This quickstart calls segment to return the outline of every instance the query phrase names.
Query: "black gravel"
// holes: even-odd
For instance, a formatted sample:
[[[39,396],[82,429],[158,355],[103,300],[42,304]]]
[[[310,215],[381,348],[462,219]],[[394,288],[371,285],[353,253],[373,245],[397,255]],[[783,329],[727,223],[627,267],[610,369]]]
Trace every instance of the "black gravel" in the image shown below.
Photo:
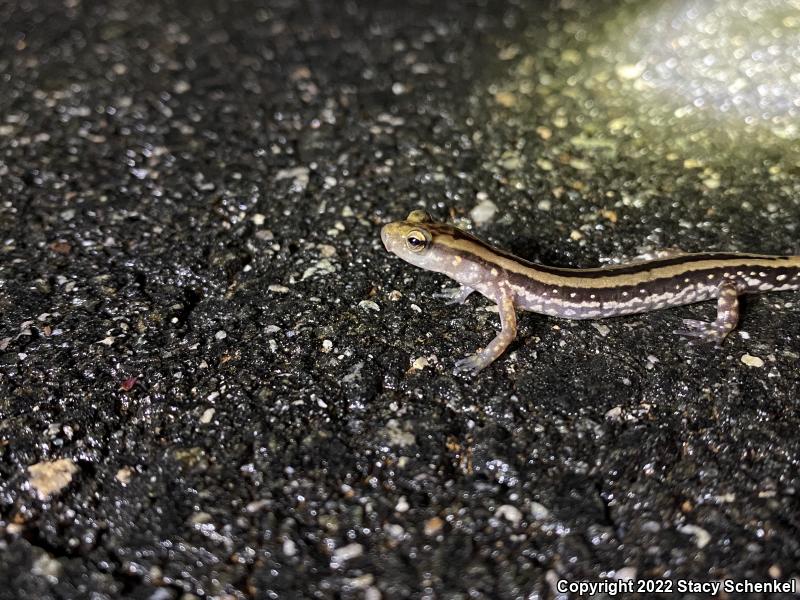
[[[455,308],[431,297],[446,282],[387,255],[379,240],[379,226],[422,206],[526,257],[560,265],[584,265],[662,247],[800,253],[798,166],[780,144],[745,152],[704,135],[720,125],[675,124],[649,153],[641,107],[615,137],[597,125],[619,117],[576,78],[613,2],[323,2],[30,0],[0,4],[0,578],[2,598],[552,598],[559,579],[792,580],[800,577],[799,437],[800,323],[797,293],[748,298],[740,330],[719,350],[688,345],[671,334],[685,317],[709,318],[714,307],[704,305],[600,322],[570,322],[524,313],[519,337],[505,356],[475,378],[451,375],[454,361],[490,340],[498,323],[482,298]],[[58,468],[64,478],[45,491],[35,473]],[[471,209],[491,201],[497,213],[484,224]]]

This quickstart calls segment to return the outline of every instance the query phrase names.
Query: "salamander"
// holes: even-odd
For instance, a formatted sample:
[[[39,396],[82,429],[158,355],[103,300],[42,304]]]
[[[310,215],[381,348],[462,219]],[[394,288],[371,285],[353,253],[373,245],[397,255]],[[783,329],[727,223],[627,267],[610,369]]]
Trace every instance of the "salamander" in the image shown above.
[[[475,291],[497,303],[501,329],[486,347],[456,362],[454,372],[469,371],[476,373],[495,361],[516,337],[517,327],[516,310],[524,310],[569,319],[592,319],[640,313],[716,299],[717,313],[714,321],[683,320],[685,328],[674,333],[719,346],[739,321],[739,295],[749,293],[800,289],[800,257],[718,252],[700,253],[674,253],[656,258],[637,260],[624,264],[583,269],[552,267],[527,261],[485,242],[455,226],[434,222],[426,212],[415,209],[405,220],[389,223],[382,227],[381,238],[387,250],[413,265],[446,275],[461,285],[438,295],[460,305]]]

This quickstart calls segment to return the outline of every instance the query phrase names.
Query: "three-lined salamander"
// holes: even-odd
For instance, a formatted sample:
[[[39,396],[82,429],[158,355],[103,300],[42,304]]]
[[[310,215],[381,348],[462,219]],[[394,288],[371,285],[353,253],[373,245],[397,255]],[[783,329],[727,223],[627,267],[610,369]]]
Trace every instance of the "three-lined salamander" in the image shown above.
[[[458,282],[461,287],[444,294],[454,303],[463,303],[472,292],[478,292],[497,303],[502,329],[486,347],[456,363],[455,371],[480,371],[501,355],[516,336],[516,310],[521,309],[569,319],[590,319],[631,314],[717,299],[717,317],[711,322],[684,319],[685,329],[674,333],[697,338],[719,345],[736,326],[739,318],[738,295],[748,293],[800,289],[800,256],[777,256],[731,253],[678,254],[669,257],[598,268],[580,269],[550,267],[526,261],[484,242],[454,226],[433,222],[425,211],[412,211],[405,220],[387,224],[382,228],[381,237],[386,249],[410,263],[425,269],[442,273]]]

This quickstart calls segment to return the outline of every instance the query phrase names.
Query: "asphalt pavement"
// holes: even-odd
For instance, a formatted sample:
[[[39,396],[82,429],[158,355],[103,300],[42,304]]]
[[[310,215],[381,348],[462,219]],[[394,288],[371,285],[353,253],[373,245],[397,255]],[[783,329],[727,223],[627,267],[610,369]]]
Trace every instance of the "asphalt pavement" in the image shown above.
[[[800,399],[800,292],[747,297],[740,326],[720,349],[690,345],[672,333],[684,318],[711,318],[711,303],[624,318],[575,322],[523,313],[518,337],[504,356],[476,377],[451,374],[455,361],[491,340],[500,323],[488,300],[476,297],[457,307],[432,297],[450,282],[387,254],[379,238],[380,226],[421,207],[525,258],[559,266],[594,266],[664,248],[800,254],[800,154],[797,150],[798,21],[785,3],[743,2],[539,2],[237,1],[30,0],[0,4],[0,582],[0,598],[140,598],[523,599],[580,597],[563,586],[588,581],[650,586],[686,582],[800,582]],[[702,589],[679,596],[708,599]]]

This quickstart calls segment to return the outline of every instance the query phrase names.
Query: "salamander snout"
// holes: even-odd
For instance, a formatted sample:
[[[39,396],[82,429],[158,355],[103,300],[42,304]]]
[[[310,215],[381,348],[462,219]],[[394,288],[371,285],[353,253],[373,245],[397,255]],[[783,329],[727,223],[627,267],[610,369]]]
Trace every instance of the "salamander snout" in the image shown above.
[[[381,232],[381,239],[387,251],[391,251],[389,244],[389,228],[391,224],[387,224],[382,227]]]

